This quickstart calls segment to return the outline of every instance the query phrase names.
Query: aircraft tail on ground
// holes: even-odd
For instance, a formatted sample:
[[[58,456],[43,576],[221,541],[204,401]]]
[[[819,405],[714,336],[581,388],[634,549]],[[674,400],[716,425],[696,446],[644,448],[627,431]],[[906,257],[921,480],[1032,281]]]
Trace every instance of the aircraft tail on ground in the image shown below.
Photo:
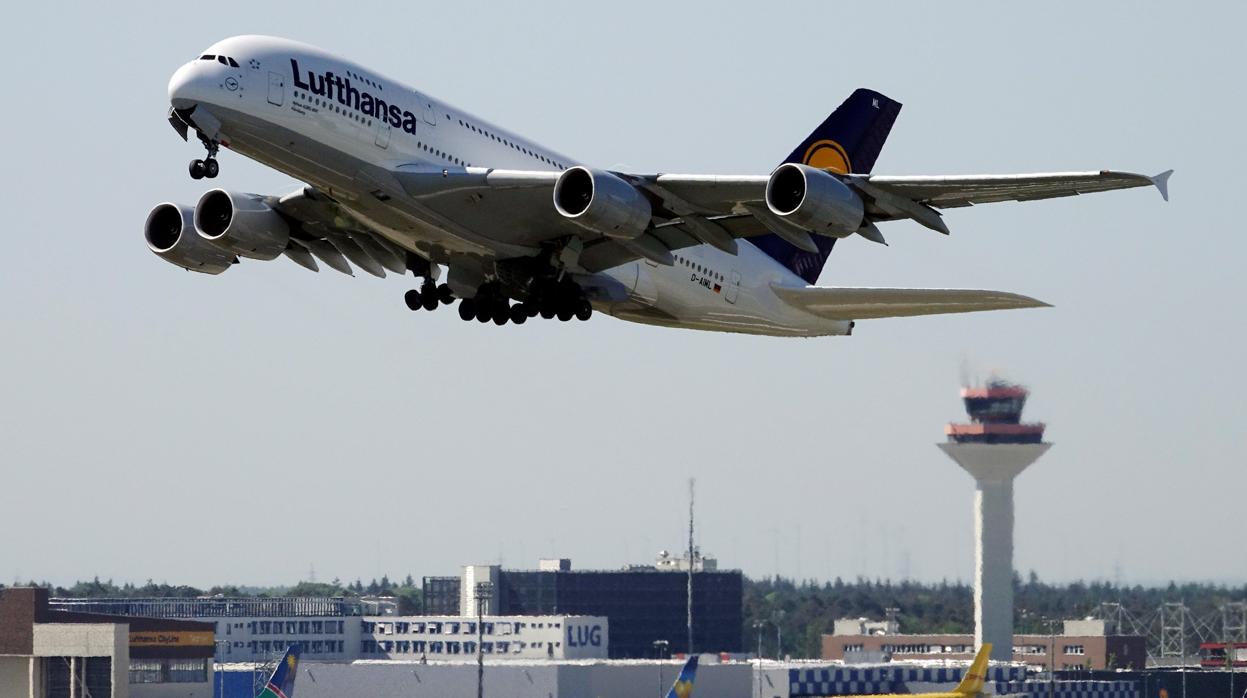
[[[296,643],[291,645],[275,669],[264,689],[258,694],[257,698],[293,698],[293,692],[300,652],[300,645]]]
[[[692,695],[695,676],[698,664],[698,655],[692,655],[685,664],[673,685],[665,698],[688,698]]]
[[[954,693],[970,698],[977,696],[982,692],[987,672],[988,664],[992,647],[991,643],[984,643],[960,683]]]
[[[844,174],[869,174],[903,105],[875,91],[862,88],[856,90],[809,135],[796,148],[783,163],[799,163]],[[836,239],[821,235],[813,237],[819,252],[805,252],[773,233],[749,238],[750,242],[812,285],[816,283]]]

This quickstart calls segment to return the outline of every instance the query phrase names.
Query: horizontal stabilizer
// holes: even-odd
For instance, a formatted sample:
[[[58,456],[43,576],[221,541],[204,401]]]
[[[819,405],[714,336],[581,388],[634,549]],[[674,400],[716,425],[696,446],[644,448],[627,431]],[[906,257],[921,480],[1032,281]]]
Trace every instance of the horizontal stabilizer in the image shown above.
[[[848,288],[820,287],[789,287],[772,285],[772,289],[786,303],[819,317],[831,320],[852,320],[972,312],[993,310],[1050,307],[1047,303],[1025,296],[1006,292],[965,289]]]

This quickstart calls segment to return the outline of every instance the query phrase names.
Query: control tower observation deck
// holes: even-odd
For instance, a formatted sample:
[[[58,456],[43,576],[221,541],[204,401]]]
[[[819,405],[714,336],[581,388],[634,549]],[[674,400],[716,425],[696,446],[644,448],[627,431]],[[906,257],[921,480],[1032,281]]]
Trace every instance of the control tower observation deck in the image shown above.
[[[963,388],[961,394],[971,423],[946,425],[947,442],[938,446],[976,481],[976,491],[974,512],[976,544],[975,595],[975,633],[976,647],[985,642],[993,644],[992,659],[1010,660],[1013,635],[1013,529],[1014,523],[1013,480],[1052,446],[1043,442],[1045,425],[1041,423],[1022,423],[1021,416],[1028,394],[1025,387],[994,379],[984,388]]]
[[[960,393],[971,421],[969,424],[947,424],[945,431],[950,442],[959,443],[1009,444],[1037,444],[1042,442],[1045,427],[1043,423],[1023,424],[1020,418],[1029,392],[1025,387],[994,379],[984,388],[963,388]]]

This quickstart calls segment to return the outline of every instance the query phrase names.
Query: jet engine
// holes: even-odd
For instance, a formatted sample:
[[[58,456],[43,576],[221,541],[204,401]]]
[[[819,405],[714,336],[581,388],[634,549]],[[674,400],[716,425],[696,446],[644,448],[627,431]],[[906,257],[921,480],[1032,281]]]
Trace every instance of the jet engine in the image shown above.
[[[285,219],[260,198],[249,195],[229,192],[221,189],[215,189],[203,194],[194,211],[194,226],[203,239],[220,248],[241,256],[262,260],[273,260],[287,248],[290,236],[289,227]]]
[[[857,231],[864,223],[864,204],[860,197],[839,179],[826,171],[805,165],[788,163],[780,166],[770,175],[765,192],[766,204],[770,211],[782,219],[810,232],[831,237],[843,238]]]
[[[169,203],[163,203],[152,209],[147,218],[144,229],[144,236],[150,249],[164,260],[189,270],[215,275],[225,271],[235,260],[234,255],[206,241],[194,231],[193,208]]]
[[[648,199],[631,184],[611,173],[574,166],[562,173],[555,184],[553,195],[555,207],[559,214],[580,226],[606,236],[630,240],[640,237],[650,226],[652,210]]]

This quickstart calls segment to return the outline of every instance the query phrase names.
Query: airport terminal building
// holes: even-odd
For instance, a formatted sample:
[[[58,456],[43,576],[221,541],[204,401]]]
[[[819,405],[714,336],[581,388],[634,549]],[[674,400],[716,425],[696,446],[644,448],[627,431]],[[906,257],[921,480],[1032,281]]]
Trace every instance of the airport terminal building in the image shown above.
[[[573,571],[567,559],[543,561],[537,570],[504,570],[497,566],[465,566],[460,577],[425,577],[423,614],[399,617],[393,600],[342,598],[254,598],[52,599],[53,609],[121,616],[196,620],[211,623],[215,631],[215,657],[218,662],[264,661],[298,641],[306,661],[346,661],[376,659],[474,661],[478,642],[483,654],[493,659],[544,660],[666,657],[687,652],[687,561],[662,555],[655,564],[615,570]],[[742,652],[743,578],[740,570],[718,571],[712,559],[698,558],[693,574],[694,644],[698,652],[737,653]]]
[[[49,606],[48,590],[40,588],[12,588],[0,590],[0,696],[7,698],[172,698],[210,695],[213,670],[213,629],[210,623],[182,620],[114,616],[58,610]]]
[[[462,617],[456,616],[398,616],[392,603],[339,598],[197,598],[193,599],[55,599],[52,603],[55,608],[130,617],[139,616],[195,619],[215,633],[215,657],[218,662],[262,662],[284,653],[290,644],[301,644],[304,660],[335,661],[374,660],[475,661],[478,643],[483,654],[492,660],[602,659],[609,655],[609,624],[607,618],[563,615]]]

